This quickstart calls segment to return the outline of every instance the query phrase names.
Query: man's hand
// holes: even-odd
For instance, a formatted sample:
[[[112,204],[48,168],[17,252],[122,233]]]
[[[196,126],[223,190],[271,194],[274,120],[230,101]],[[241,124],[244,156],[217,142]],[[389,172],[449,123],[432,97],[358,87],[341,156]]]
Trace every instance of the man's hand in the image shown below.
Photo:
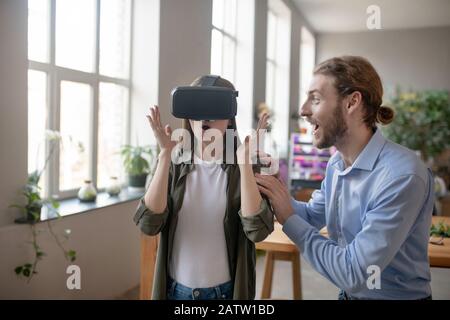
[[[291,197],[285,184],[279,179],[273,176],[256,174],[256,180],[260,192],[267,196],[274,210],[275,215],[278,221],[283,225],[288,218],[292,215],[294,211],[291,202]]]

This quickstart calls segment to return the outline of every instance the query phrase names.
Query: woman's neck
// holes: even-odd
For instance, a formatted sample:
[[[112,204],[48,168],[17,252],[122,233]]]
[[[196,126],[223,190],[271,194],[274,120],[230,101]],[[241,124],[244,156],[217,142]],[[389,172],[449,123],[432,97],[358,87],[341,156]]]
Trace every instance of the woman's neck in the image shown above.
[[[203,142],[202,144],[196,143],[194,152],[197,157],[202,160],[207,161],[215,161],[219,159],[223,156],[223,151],[216,148],[213,148],[210,150],[206,150],[209,145],[213,142]],[[207,151],[206,153],[205,150]]]

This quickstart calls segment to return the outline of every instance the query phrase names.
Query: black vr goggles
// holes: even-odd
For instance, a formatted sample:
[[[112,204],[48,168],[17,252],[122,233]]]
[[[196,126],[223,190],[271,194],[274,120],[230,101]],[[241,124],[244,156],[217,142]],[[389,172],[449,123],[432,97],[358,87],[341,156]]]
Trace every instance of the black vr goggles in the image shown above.
[[[223,87],[215,87],[214,84],[220,76],[207,76],[200,86],[183,86],[174,88],[171,93],[171,111],[173,116],[177,118],[197,120],[212,120],[231,119],[235,117],[237,113],[237,103],[236,98],[239,92],[232,89]]]

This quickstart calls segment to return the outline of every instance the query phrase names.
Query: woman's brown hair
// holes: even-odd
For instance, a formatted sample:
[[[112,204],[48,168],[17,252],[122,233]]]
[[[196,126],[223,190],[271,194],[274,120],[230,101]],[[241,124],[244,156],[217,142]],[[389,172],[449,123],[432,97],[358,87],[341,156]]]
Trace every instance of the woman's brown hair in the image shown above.
[[[319,64],[314,70],[314,74],[321,74],[333,77],[335,86],[341,98],[356,91],[361,93],[365,111],[363,120],[368,127],[375,127],[376,123],[380,123],[384,125],[392,122],[394,116],[394,112],[390,107],[382,106],[383,87],[380,77],[375,69],[368,60],[362,57],[354,56],[343,56],[329,59]]]
[[[234,159],[234,163],[237,163],[236,154],[237,147],[241,144],[239,137],[237,134],[237,127],[235,118],[230,119],[230,123],[227,128],[234,130],[235,134],[232,142],[233,143]],[[216,87],[220,87],[229,88],[235,90],[234,85],[228,80],[221,77],[218,77],[212,86]],[[191,138],[191,150],[194,151],[194,141],[195,137],[189,121],[189,119],[182,119],[182,128],[188,130],[190,134]],[[209,78],[212,75],[205,75],[196,78],[189,86],[196,86],[203,87],[208,80],[209,83]],[[223,146],[224,150],[223,155],[223,162],[226,163],[226,153],[227,147],[226,132],[224,135]],[[228,143],[231,143],[229,140]]]

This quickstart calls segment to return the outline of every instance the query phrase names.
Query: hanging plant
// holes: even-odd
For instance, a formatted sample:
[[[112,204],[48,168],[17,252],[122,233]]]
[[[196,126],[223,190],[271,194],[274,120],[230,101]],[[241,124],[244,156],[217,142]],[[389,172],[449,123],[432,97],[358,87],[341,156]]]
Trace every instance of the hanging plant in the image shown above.
[[[15,267],[14,271],[18,276],[26,278],[30,281],[34,275],[38,273],[37,266],[46,254],[45,253],[38,242],[38,231],[36,228],[38,222],[41,222],[41,210],[44,207],[60,219],[61,217],[58,211],[59,206],[59,202],[52,198],[46,199],[42,199],[41,194],[41,189],[39,185],[41,177],[47,166],[47,165],[53,154],[55,149],[59,144],[61,137],[57,131],[47,131],[46,138],[49,144],[49,152],[45,159],[42,170],[36,170],[29,174],[27,182],[22,191],[22,195],[26,198],[26,204],[16,204],[10,205],[10,207],[17,208],[22,212],[22,216],[15,220],[16,223],[29,224],[31,229],[32,239],[32,247],[34,251],[34,258],[32,262],[28,262]],[[60,239],[54,231],[50,220],[47,220],[48,229],[55,242],[62,251],[66,259],[70,262],[76,261],[76,251],[72,250],[67,250],[63,245]],[[65,229],[65,236],[67,240],[71,230]]]

